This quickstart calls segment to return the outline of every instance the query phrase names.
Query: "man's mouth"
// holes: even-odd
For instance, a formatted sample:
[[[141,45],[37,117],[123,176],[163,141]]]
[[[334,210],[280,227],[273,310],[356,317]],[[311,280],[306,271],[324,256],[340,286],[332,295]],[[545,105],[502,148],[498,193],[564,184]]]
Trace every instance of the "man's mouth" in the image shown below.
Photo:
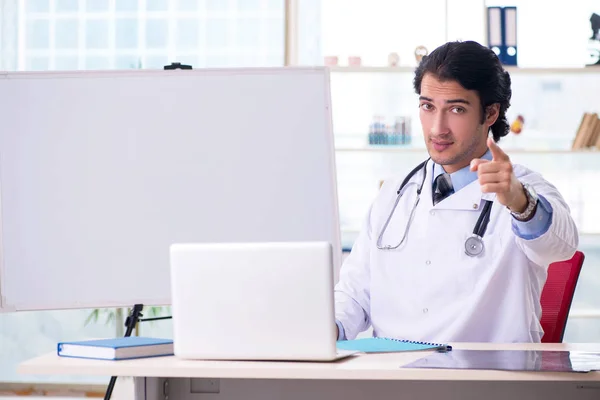
[[[436,140],[431,140],[431,142],[433,146],[436,151],[443,151],[448,148],[454,143],[450,141]]]

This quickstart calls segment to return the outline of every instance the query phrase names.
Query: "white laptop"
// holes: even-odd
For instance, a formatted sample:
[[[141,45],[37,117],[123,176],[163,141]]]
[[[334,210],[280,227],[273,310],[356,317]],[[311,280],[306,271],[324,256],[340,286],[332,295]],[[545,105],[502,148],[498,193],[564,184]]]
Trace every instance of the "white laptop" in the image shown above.
[[[272,243],[173,244],[170,249],[172,308],[175,357],[187,359],[238,360],[286,360],[329,361],[347,357],[355,352],[336,350],[336,329],[334,313],[332,249],[327,242],[285,242]]]

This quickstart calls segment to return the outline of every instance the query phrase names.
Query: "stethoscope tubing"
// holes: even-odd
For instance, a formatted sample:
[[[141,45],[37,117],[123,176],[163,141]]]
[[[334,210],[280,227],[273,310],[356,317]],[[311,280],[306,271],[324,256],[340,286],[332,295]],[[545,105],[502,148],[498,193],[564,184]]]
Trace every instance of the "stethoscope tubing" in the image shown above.
[[[408,173],[397,191],[397,197],[393,207],[388,217],[381,230],[376,244],[378,249],[383,250],[390,250],[397,249],[405,240],[417,207],[427,174],[426,171],[427,164],[430,159],[430,157]],[[403,236],[400,242],[396,246],[388,245],[381,245],[382,238],[392,218],[402,195],[402,191],[411,179],[419,170],[422,170],[423,176],[421,183],[417,191],[417,197],[415,203],[412,208]],[[485,200],[485,204],[480,214],[473,230],[473,234],[465,241],[465,251],[468,256],[475,256],[481,254],[484,248],[483,241],[483,237],[487,229],[491,213],[491,209],[493,202],[489,200]]]

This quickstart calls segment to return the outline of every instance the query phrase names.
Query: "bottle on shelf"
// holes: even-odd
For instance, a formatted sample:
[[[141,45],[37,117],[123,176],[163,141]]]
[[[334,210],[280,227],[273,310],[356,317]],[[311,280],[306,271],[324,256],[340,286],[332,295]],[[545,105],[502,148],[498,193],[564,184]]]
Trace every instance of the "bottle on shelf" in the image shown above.
[[[395,133],[397,136],[396,144],[401,145],[407,144],[406,143],[406,139],[405,118],[401,116],[396,116],[395,121],[394,129]]]
[[[375,145],[381,145],[385,144],[385,128],[383,122],[383,117],[382,117],[378,115],[375,118]]]
[[[397,122],[396,120],[396,122],[391,128],[392,133],[391,134],[391,142],[390,144],[395,146],[403,144],[401,143],[402,135],[401,130]]]
[[[397,132],[394,125],[389,125],[388,128],[388,144],[394,146],[398,144],[397,141]]]
[[[400,116],[396,116],[394,124],[387,124],[382,116],[375,114],[369,126],[368,139],[369,145],[382,145],[399,146],[411,144],[412,140],[410,129],[410,117]]]
[[[380,123],[381,117],[377,115],[374,115],[372,121],[369,126],[369,135],[368,137],[369,145],[376,145],[380,144],[381,140],[381,130]]]
[[[375,124],[373,121],[369,124],[369,128],[368,141],[369,145],[371,145],[375,144]]]
[[[394,145],[394,127],[390,125],[386,124],[385,127],[385,144],[388,145]]]

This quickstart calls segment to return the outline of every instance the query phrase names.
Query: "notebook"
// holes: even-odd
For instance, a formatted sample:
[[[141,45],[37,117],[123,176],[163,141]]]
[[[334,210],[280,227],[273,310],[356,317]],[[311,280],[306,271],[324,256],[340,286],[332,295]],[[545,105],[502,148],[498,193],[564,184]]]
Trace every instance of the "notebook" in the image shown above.
[[[408,351],[414,351],[435,350],[444,352],[452,350],[451,345],[404,340],[389,338],[373,337],[371,338],[362,338],[358,339],[337,341],[336,348],[343,350],[352,350],[367,353],[403,352]]]
[[[57,346],[57,356],[66,357],[111,360],[118,360],[173,355],[173,341],[170,339],[165,339],[133,336],[129,337],[110,339],[91,340],[68,342],[60,342]]]

